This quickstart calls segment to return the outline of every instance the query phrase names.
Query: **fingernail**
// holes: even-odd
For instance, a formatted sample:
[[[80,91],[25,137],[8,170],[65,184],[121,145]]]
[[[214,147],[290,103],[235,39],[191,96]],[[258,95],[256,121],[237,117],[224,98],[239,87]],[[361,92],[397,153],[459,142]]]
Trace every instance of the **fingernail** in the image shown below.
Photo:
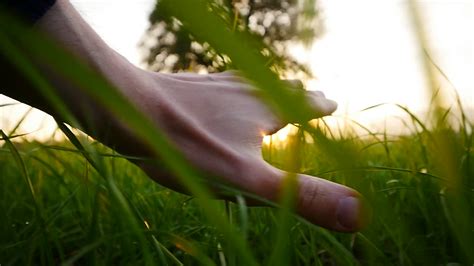
[[[359,228],[361,224],[361,220],[362,206],[360,199],[353,197],[347,197],[340,200],[339,201],[336,213],[338,222],[340,226],[347,230],[355,230]]]

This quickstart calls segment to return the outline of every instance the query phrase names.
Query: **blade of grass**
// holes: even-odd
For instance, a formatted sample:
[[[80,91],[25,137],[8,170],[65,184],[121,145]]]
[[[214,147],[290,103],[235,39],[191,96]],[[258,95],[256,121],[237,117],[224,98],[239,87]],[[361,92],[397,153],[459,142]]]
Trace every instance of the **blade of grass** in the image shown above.
[[[22,125],[24,121],[31,112],[33,109],[34,108],[29,108],[17,122],[15,125],[11,131],[10,129],[9,135],[10,137],[14,135],[16,131]]]
[[[5,104],[0,104],[0,108],[5,107],[18,105],[21,103],[3,103]]]
[[[250,251],[241,237],[224,219],[215,218],[220,216],[216,214],[217,206],[209,200],[210,191],[195,180],[206,180],[201,172],[190,166],[180,153],[174,148],[153,123],[128,102],[122,95],[105,80],[90,69],[80,63],[69,54],[50,41],[45,39],[34,32],[29,31],[13,26],[8,31],[18,39],[18,44],[22,44],[31,54],[49,62],[58,67],[57,71],[74,81],[87,93],[105,105],[105,107],[130,126],[135,132],[137,136],[145,140],[156,153],[162,155],[161,158],[164,162],[176,175],[183,185],[196,196],[208,218],[226,236],[232,238],[236,245],[236,250],[240,252],[243,259],[250,265],[256,264]],[[49,90],[46,96],[54,95],[53,90],[36,75],[29,75],[33,82],[39,82],[45,90]],[[1,47],[8,52],[12,52],[18,55],[19,53],[15,46],[5,45]],[[36,73],[28,70],[35,69],[28,65],[28,61],[23,62],[29,67],[22,68],[27,74]],[[11,61],[17,61],[16,56],[12,56]],[[57,104],[53,100],[51,104]],[[31,43],[36,43],[32,47]]]
[[[450,224],[464,257],[464,263],[469,264],[474,264],[474,253],[470,252],[474,244],[474,232],[472,226],[474,223],[474,205],[471,192],[467,192],[462,189],[466,184],[460,170],[461,166],[452,140],[445,130],[450,127],[443,118],[443,100],[447,99],[441,89],[434,101],[435,112],[433,118],[436,128],[438,134],[435,143],[437,147],[435,157],[444,176],[449,177],[449,183],[456,185],[450,190],[446,191],[446,201],[449,208],[450,206],[450,217],[445,217],[451,220]],[[428,56],[430,50],[429,39],[422,20],[418,4],[416,0],[410,0],[408,3],[408,11],[411,17],[418,40],[420,53],[421,51],[423,55],[422,62],[425,73],[425,78],[428,83],[428,90],[430,94],[435,94],[439,86],[438,77]]]
[[[40,226],[40,231],[42,236],[42,240],[44,243],[48,243],[49,238],[47,234],[47,225],[44,218],[41,208],[37,199],[33,184],[30,178],[25,164],[18,151],[5,133],[0,128],[0,135],[4,140],[7,146],[10,150],[13,157],[15,161],[28,188],[34,208],[36,213],[36,217],[38,218]],[[46,259],[48,263],[53,263],[53,256],[51,251],[48,247],[43,251],[45,251],[46,255]]]
[[[178,236],[174,236],[173,242],[175,243],[176,247],[182,250],[188,254],[189,254],[198,260],[198,261],[201,265],[216,266],[216,264],[207,256],[200,249],[196,244],[183,238]]]
[[[298,178],[296,173],[301,169],[301,155],[300,153],[302,145],[304,141],[304,131],[300,128],[297,133],[294,144],[290,150],[288,165],[290,171],[283,180],[282,185],[281,200],[280,204],[281,206],[278,219],[278,226],[274,249],[268,261],[267,265],[290,265],[290,256],[289,252],[290,248],[290,236],[289,238],[291,224],[292,212],[296,206],[298,193]]]
[[[107,184],[115,199],[119,204],[124,213],[123,217],[125,217],[127,222],[131,227],[132,230],[137,237],[142,247],[143,252],[146,265],[154,265],[153,260],[145,238],[140,226],[132,211],[130,206],[126,199],[120,190],[116,185],[112,177],[111,173],[107,169],[100,157],[96,156],[92,157],[86,150],[86,149],[79,140],[68,127],[64,124],[58,122],[58,126],[71,142],[81,153],[100,175],[107,180]]]
[[[239,70],[260,89],[259,92],[263,96],[262,100],[264,101],[286,121],[299,122],[303,123],[314,117],[314,113],[305,99],[304,92],[300,91],[290,90],[286,86],[266,65],[266,60],[261,53],[261,48],[263,44],[258,42],[247,33],[237,31],[233,32],[224,20],[218,15],[210,11],[208,7],[209,2],[205,0],[195,0],[191,6],[187,0],[163,0],[160,7],[183,23],[184,27],[200,40],[208,43],[219,52],[228,56]]]

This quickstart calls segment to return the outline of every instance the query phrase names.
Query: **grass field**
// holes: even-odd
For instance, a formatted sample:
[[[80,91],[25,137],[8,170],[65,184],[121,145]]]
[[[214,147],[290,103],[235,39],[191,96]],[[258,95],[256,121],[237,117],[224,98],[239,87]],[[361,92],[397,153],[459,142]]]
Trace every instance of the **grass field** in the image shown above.
[[[233,241],[223,235],[209,220],[194,198],[173,192],[154,183],[135,166],[104,147],[81,135],[80,142],[98,152],[110,176],[104,179],[75,147],[67,142],[45,144],[22,142],[9,144],[4,142],[0,155],[0,240],[0,264],[5,265],[49,265],[53,264],[78,265],[152,264],[157,265],[245,265],[245,260]],[[366,136],[331,137],[328,131],[324,135],[313,135],[315,141],[301,146],[298,155],[302,162],[301,171],[346,184],[359,190],[366,196],[373,209],[373,221],[364,231],[354,234],[333,233],[309,224],[295,216],[288,219],[285,227],[283,254],[277,254],[279,265],[439,265],[473,262],[474,164],[472,146],[472,124],[458,131],[448,129],[426,131],[413,119],[413,134],[404,136],[391,136],[387,133],[379,134],[371,132]],[[217,201],[215,213],[225,218],[241,235],[250,251],[253,263],[275,265],[272,259],[281,228],[281,212],[277,209],[261,207],[247,208],[242,197],[238,197],[235,204]],[[292,144],[297,136],[290,136],[285,143],[266,144],[263,151],[266,158],[280,167],[285,167]],[[450,159],[439,155],[440,149],[438,143],[443,139],[449,142],[460,176],[446,176],[440,164],[446,164]],[[322,134],[317,130],[311,134]],[[18,150],[19,158],[14,156]]]
[[[163,162],[196,197],[182,195],[157,185],[126,159],[82,134],[73,134],[67,126],[61,126],[69,141],[40,143],[23,141],[12,132],[1,132],[0,149],[0,266],[9,265],[284,265],[472,265],[474,261],[474,184],[473,125],[460,103],[453,103],[447,108],[442,106],[436,79],[443,71],[433,72],[433,62],[425,59],[427,81],[432,95],[431,114],[428,119],[420,119],[404,107],[399,106],[409,116],[404,122],[407,135],[393,135],[390,131],[372,132],[361,125],[352,124],[360,134],[336,127],[328,128],[322,120],[310,126],[304,124],[310,109],[305,105],[301,94],[288,90],[277,74],[269,69],[258,44],[245,33],[229,31],[221,17],[208,11],[203,0],[191,8],[185,0],[163,0],[164,6],[181,20],[188,30],[230,58],[235,67],[259,89],[264,99],[288,121],[301,121],[306,132],[289,136],[285,143],[269,142],[263,148],[263,157],[280,168],[303,172],[345,184],[358,190],[366,197],[373,210],[373,222],[361,232],[354,234],[334,233],[310,224],[291,214],[291,185],[282,198],[283,208],[247,207],[245,197],[253,197],[224,187],[227,191],[234,192],[235,203],[210,199],[208,191],[198,180],[203,175],[185,162],[182,156],[163,138],[163,134],[103,78],[52,42],[18,23],[14,19],[0,14],[0,53],[19,69],[49,102],[51,108],[71,125],[80,125],[38,69],[32,58],[55,66],[58,73],[76,84],[132,129],[133,133],[161,157]],[[418,25],[420,48],[427,50],[422,28]]]

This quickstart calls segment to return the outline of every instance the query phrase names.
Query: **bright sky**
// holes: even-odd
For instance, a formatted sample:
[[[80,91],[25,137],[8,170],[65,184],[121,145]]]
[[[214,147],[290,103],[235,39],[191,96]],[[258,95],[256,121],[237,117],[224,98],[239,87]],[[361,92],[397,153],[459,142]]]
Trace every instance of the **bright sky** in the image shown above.
[[[397,103],[405,105],[418,113],[426,109],[427,101],[426,85],[420,60],[421,54],[408,10],[407,1],[395,0],[320,0],[326,21],[327,33],[315,43],[307,57],[318,79],[309,83],[308,88],[325,90],[327,96],[339,102],[338,114],[349,113],[353,117],[365,123],[382,120],[390,115],[400,114],[400,111],[394,108],[380,108],[357,115],[358,110],[380,103]],[[465,104],[474,107],[474,46],[474,6],[471,0],[425,0],[419,1],[425,27],[430,39],[431,56],[450,79],[460,94]],[[451,87],[445,86],[447,94],[452,94]]]
[[[319,0],[326,26],[326,33],[308,50],[298,47],[291,49],[294,55],[310,64],[318,79],[307,82],[307,88],[323,90],[329,98],[336,100],[339,104],[337,115],[348,114],[362,122],[368,124],[383,120],[389,116],[400,114],[393,108],[384,108],[362,113],[356,112],[369,106],[381,103],[400,103],[415,111],[426,110],[426,90],[417,42],[407,10],[407,0]],[[457,88],[465,104],[474,108],[474,41],[474,6],[472,0],[423,0],[420,5],[424,20],[431,42],[431,55]],[[71,0],[78,10],[106,42],[138,66],[140,57],[136,46],[148,25],[147,18],[155,0]],[[0,128],[7,126],[7,120],[14,119],[12,113],[22,114],[19,108],[0,108]],[[36,113],[29,120],[22,132],[34,131],[41,125],[51,128],[50,124],[42,123],[43,117]],[[0,98],[0,103],[5,101]]]

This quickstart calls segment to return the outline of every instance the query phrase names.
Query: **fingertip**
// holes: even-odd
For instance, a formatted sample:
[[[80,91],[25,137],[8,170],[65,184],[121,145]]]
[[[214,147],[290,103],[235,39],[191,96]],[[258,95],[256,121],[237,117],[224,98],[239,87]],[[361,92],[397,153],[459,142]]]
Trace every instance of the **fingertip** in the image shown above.
[[[359,231],[367,225],[371,219],[371,210],[366,200],[361,196],[348,196],[350,197],[345,197],[339,200],[338,205],[336,212],[337,222],[336,226],[338,231],[347,232],[355,232]]]
[[[341,232],[354,232],[359,231],[363,228],[370,222],[372,215],[371,209],[366,199],[359,193],[353,189],[324,179],[302,174],[298,174],[298,187],[295,211],[301,216],[310,222],[328,229]],[[262,165],[266,167],[257,167],[259,175],[258,182],[249,190],[267,199],[278,202],[280,199],[283,184],[285,184],[284,179],[288,176],[287,172],[277,169],[265,163]]]
[[[303,175],[301,175],[299,198],[299,205],[297,209],[300,214],[309,221],[313,223],[332,230],[343,232],[355,232],[360,230],[366,226],[371,219],[371,213],[369,205],[362,195],[350,188],[330,181],[319,178]]]
[[[330,114],[337,110],[338,105],[337,102],[334,101],[330,99],[326,99],[327,103],[327,112]]]
[[[334,101],[329,99],[317,96],[311,95],[310,100],[311,106],[313,107],[315,114],[314,113],[315,118],[317,118],[329,115],[333,113],[337,108],[338,104]]]
[[[309,90],[308,93],[312,94],[318,97],[326,98],[326,96],[324,92],[315,90]]]

